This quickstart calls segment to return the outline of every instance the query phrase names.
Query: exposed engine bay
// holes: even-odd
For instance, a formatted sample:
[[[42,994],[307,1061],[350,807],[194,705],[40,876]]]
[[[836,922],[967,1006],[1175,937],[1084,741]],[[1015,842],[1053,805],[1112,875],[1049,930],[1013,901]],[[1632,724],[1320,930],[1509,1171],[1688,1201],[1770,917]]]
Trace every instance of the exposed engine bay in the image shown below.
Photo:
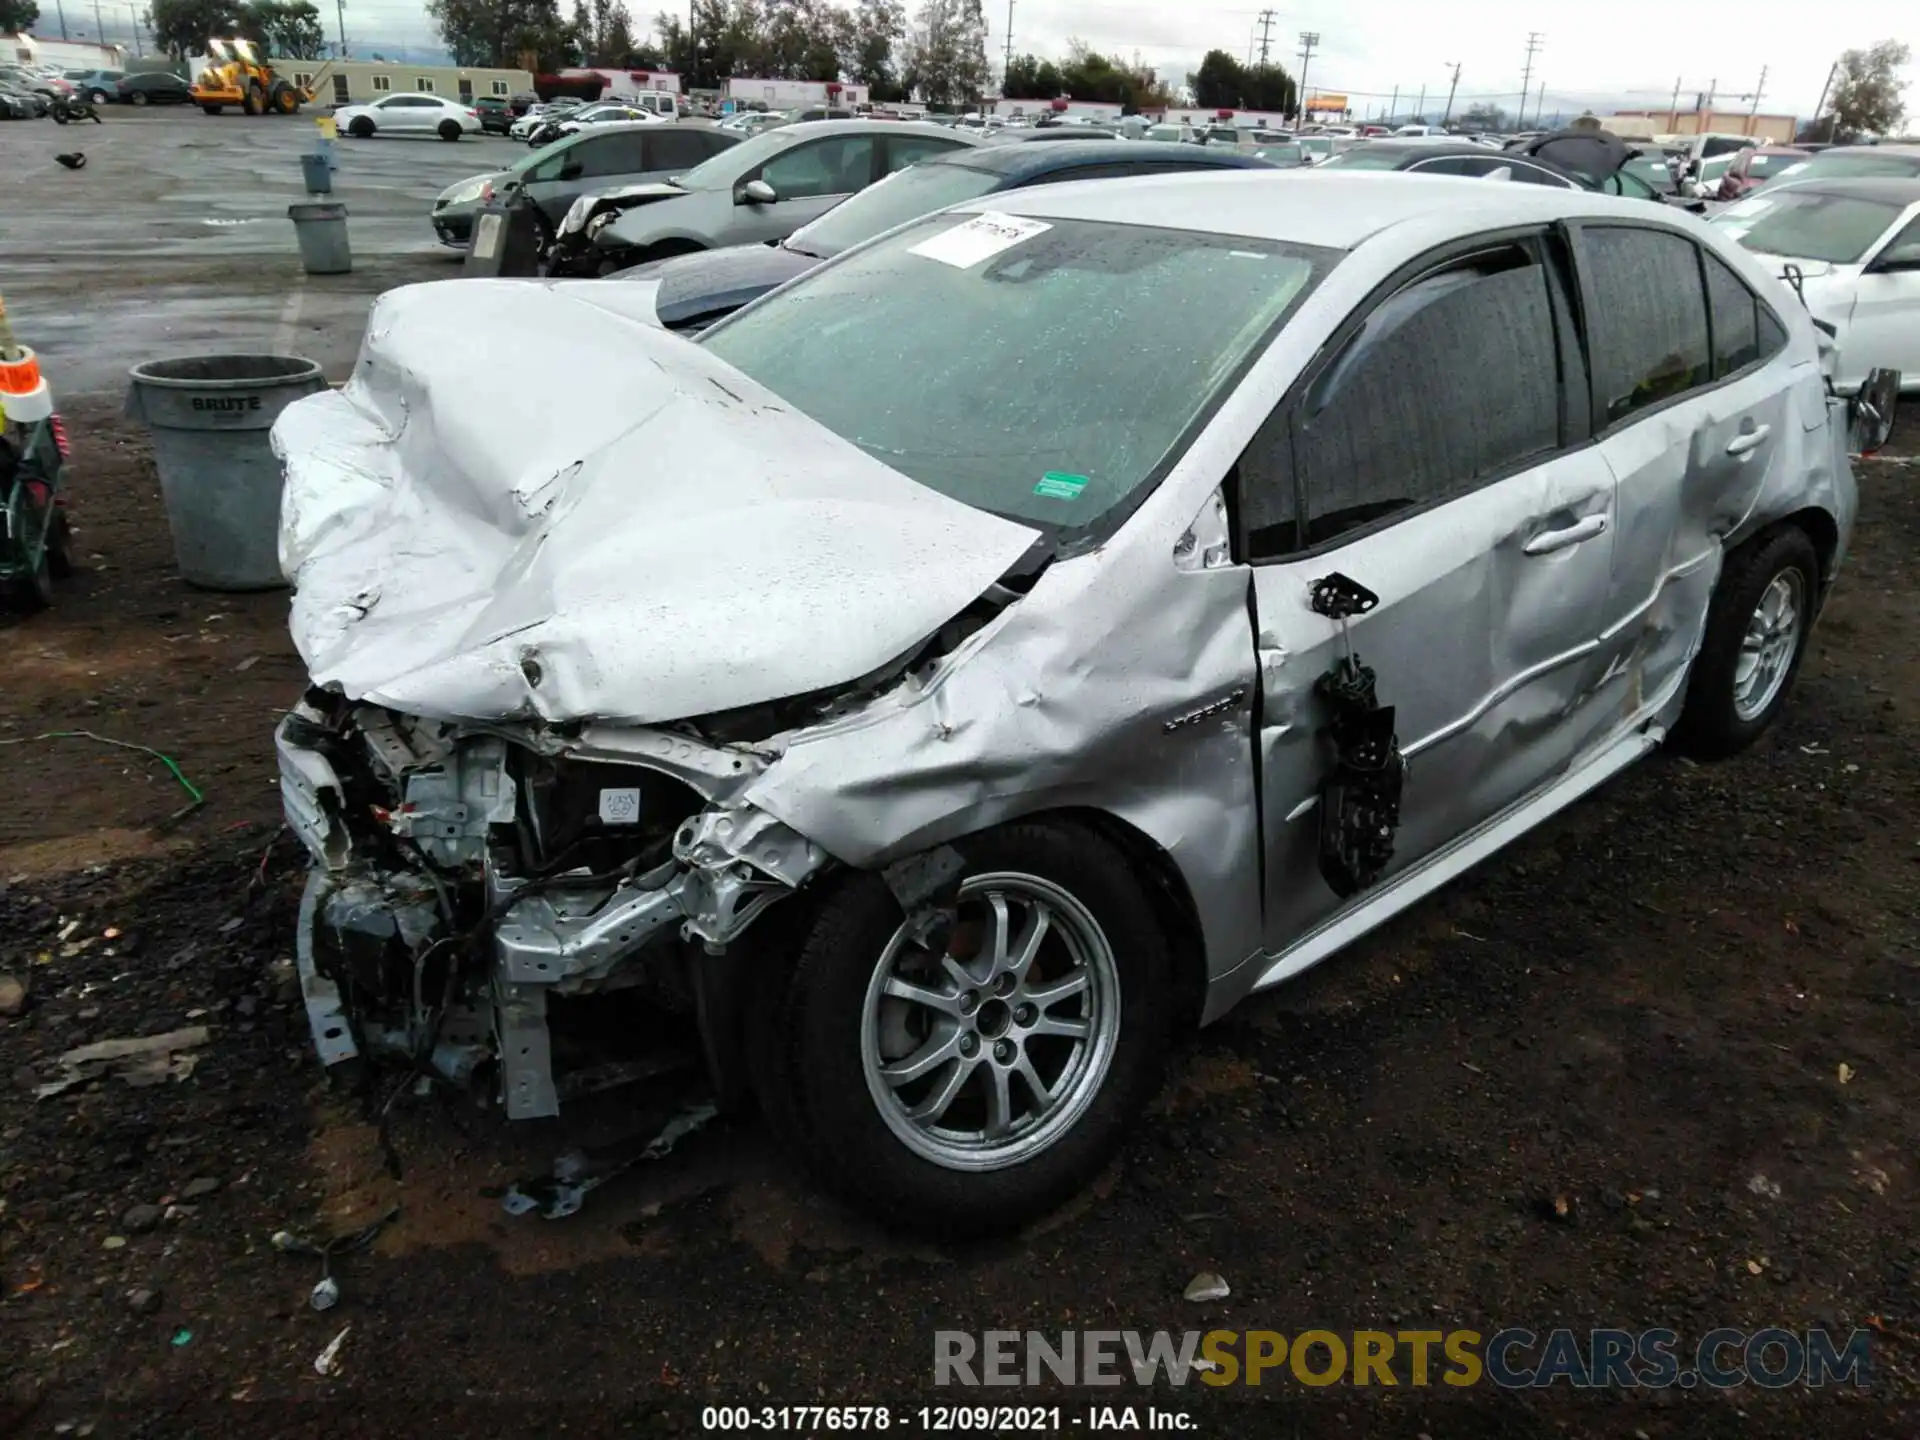
[[[556,1115],[563,1096],[624,1078],[602,1066],[570,1067],[549,1030],[550,1006],[584,995],[628,991],[649,1007],[697,1014],[698,961],[725,946],[828,861],[826,854],[777,820],[728,797],[760,767],[753,756],[662,731],[660,766],[576,758],[559,739],[550,753],[494,735],[404,716],[316,689],[280,723],[276,736],[286,814],[316,860],[303,901],[298,961],[316,1048],[328,1067],[378,1054],[488,1094],[514,1119]]]

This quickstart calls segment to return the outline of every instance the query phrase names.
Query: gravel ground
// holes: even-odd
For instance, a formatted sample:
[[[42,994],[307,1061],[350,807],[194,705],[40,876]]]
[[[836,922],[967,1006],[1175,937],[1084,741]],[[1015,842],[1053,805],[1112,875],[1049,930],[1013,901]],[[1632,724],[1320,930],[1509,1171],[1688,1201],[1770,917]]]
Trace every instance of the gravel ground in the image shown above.
[[[694,1431],[710,1404],[929,1404],[935,1330],[1103,1328],[1446,1329],[1668,1327],[1693,1340],[1718,1325],[1870,1330],[1872,1389],[1451,1392],[1444,1387],[1164,1389],[1150,1397],[1208,1434],[1601,1435],[1912,1435],[1920,1382],[1914,1054],[1920,987],[1920,495],[1912,462],[1866,463],[1856,547],[1782,723],[1751,754],[1717,767],[1655,757],[1375,936],[1184,1045],[1154,1112],[1097,1186],[1017,1239],[956,1250],[906,1245],[806,1190],[751,1123],[718,1124],[598,1192],[568,1221],[508,1217],[498,1196],[589,1126],[664,1118],[688,1097],[673,1076],[569,1123],[510,1128],[452,1097],[402,1095],[386,1126],[320,1080],[287,964],[300,861],[279,829],[268,727],[301,684],[278,595],[207,597],[177,585],[145,444],[104,406],[73,413],[82,572],[47,615],[1,626],[0,754],[0,970],[27,991],[0,1040],[0,1434],[227,1435]],[[206,1026],[156,1084],[109,1073],[37,1099],[73,1046]],[[343,1300],[325,1315],[305,1303],[320,1264],[274,1250],[282,1227],[345,1234],[399,1206],[373,1246],[334,1262]],[[88,741],[29,738],[77,729],[162,749],[207,797],[199,808],[158,760]],[[1041,1387],[1010,1398],[1066,1406],[1060,1433],[1089,1429],[1086,1394]],[[1181,1298],[1197,1271],[1226,1276],[1232,1296],[1202,1305]],[[346,1326],[336,1374],[317,1376],[313,1359]]]

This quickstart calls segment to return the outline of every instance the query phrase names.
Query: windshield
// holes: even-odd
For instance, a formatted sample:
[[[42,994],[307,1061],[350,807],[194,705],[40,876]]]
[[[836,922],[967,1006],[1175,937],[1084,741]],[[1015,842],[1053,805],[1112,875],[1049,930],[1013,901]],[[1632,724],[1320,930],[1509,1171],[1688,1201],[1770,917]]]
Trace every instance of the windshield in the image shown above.
[[[783,126],[754,136],[720,152],[676,178],[674,183],[688,190],[731,190],[736,178],[802,139]]]
[[[1639,155],[1630,159],[1619,168],[1624,172],[1633,175],[1652,188],[1659,190],[1671,190],[1675,182],[1665,157],[1656,155]]]
[[[1179,141],[1184,133],[1181,127],[1172,125],[1162,125],[1151,127],[1147,133],[1147,138],[1157,141]]]
[[[1855,264],[1903,213],[1900,206],[1880,202],[1821,194],[1790,188],[1755,196],[1730,207],[1712,220],[1746,248],[1757,253],[1840,264]]]
[[[1920,176],[1920,155],[1878,154],[1866,150],[1825,152],[1808,158],[1796,158],[1793,164],[1773,171],[1769,177],[1773,182],[1788,179],[1798,181],[1833,178],[1906,177]]]
[[[1301,163],[1305,157],[1304,149],[1299,144],[1279,144],[1262,147],[1253,152],[1256,157],[1277,164],[1284,165]]]
[[[1329,158],[1323,162],[1322,168],[1336,167],[1358,169],[1389,170],[1397,168],[1406,156],[1403,151],[1382,151],[1376,148],[1360,146]]]
[[[1041,220],[991,214],[931,216],[791,285],[706,333],[699,342],[812,418],[918,482],[976,507],[1059,531],[1080,530],[1129,501],[1179,456],[1189,427],[1206,415],[1280,321],[1335,263],[1341,252],[1269,241],[1078,220]]]
[[[1782,154],[1752,153],[1748,159],[1746,168],[1748,176],[1778,176],[1790,165],[1806,158],[1805,156]]]
[[[787,249],[827,259],[907,221],[999,189],[1005,177],[954,163],[918,164],[898,172],[841,203],[818,220],[798,230],[784,242]]]

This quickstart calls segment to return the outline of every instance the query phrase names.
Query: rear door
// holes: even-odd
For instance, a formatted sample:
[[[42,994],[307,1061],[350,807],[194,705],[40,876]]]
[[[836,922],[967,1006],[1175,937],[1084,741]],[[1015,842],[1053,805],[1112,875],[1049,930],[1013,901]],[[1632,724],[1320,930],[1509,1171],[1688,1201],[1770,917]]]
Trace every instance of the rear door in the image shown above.
[[[890,135],[882,138],[882,176],[904,169],[923,160],[966,147],[959,141],[943,137],[912,135]]]
[[[1697,646],[1720,563],[1723,538],[1750,513],[1773,466],[1799,457],[1793,387],[1818,383],[1817,374],[1796,375],[1784,357],[1786,331],[1769,307],[1733,270],[1682,233],[1660,226],[1630,224],[1572,226],[1591,358],[1593,419],[1600,450],[1619,485],[1619,523],[1615,567],[1601,630],[1602,699],[1626,724],[1650,711],[1679,682]]]
[[[675,126],[662,126],[635,133],[643,141],[645,150],[643,170],[651,176],[663,178],[684,173],[698,165],[723,146],[713,141],[709,131]]]
[[[1614,479],[1586,438],[1585,378],[1572,322],[1567,268],[1543,233],[1492,236],[1430,257],[1376,296],[1333,340],[1241,458],[1237,471],[1241,553],[1253,567],[1261,704],[1258,741],[1270,952],[1285,949],[1344,905],[1317,873],[1320,792],[1330,770],[1323,732],[1329,713],[1315,686],[1344,653],[1339,628],[1308,606],[1314,583],[1338,572],[1377,594],[1379,607],[1350,623],[1353,650],[1376,673],[1379,703],[1396,707],[1396,732],[1410,768],[1390,875],[1424,859],[1561,773],[1608,725],[1588,704],[1597,625],[1610,580]]]
[[[571,144],[563,154],[539,165],[531,174],[525,190],[550,220],[557,224],[580,194],[606,187],[626,176],[642,160],[638,136],[628,132],[591,134]]]

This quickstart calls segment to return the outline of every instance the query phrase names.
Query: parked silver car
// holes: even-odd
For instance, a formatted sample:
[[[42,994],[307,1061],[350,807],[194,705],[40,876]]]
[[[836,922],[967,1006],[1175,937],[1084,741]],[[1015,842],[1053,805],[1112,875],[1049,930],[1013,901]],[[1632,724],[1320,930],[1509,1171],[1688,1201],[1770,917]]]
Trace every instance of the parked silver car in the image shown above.
[[[651,120],[595,125],[530,154],[507,168],[472,176],[446,188],[436,199],[430,220],[441,243],[463,250],[470,244],[475,215],[491,199],[522,189],[555,227],[580,195],[611,186],[666,180],[689,171],[719,152],[740,143],[737,136],[714,127]]]
[[[583,198],[564,218],[547,266],[553,275],[598,275],[667,256],[726,246],[777,241],[878,179],[930,156],[977,143],[975,138],[937,125],[852,119],[790,123],[761,133],[669,183],[613,187]]]
[[[316,687],[277,732],[288,821],[314,854],[297,948],[316,1044],[329,1064],[380,1048],[479,1087],[515,1118],[554,1115],[566,1086],[568,1019],[640,1000],[685,1010],[724,1096],[750,1090],[820,1181],[893,1223],[948,1234],[1021,1225],[1071,1193],[1103,1165],[1153,1092],[1171,1037],[1332,954],[1669,740],[1700,757],[1738,752],[1778,715],[1855,523],[1855,491],[1817,329],[1787,289],[1728,237],[1640,203],[1569,189],[1336,172],[1154,177],[1000,193],[900,226],[761,299],[691,342],[635,320],[637,286],[466,281],[404,287],[378,300],[352,383],[289,407],[272,433],[287,470],[283,548],[295,589],[292,628]],[[474,350],[568,356],[554,373],[472,366]]]

